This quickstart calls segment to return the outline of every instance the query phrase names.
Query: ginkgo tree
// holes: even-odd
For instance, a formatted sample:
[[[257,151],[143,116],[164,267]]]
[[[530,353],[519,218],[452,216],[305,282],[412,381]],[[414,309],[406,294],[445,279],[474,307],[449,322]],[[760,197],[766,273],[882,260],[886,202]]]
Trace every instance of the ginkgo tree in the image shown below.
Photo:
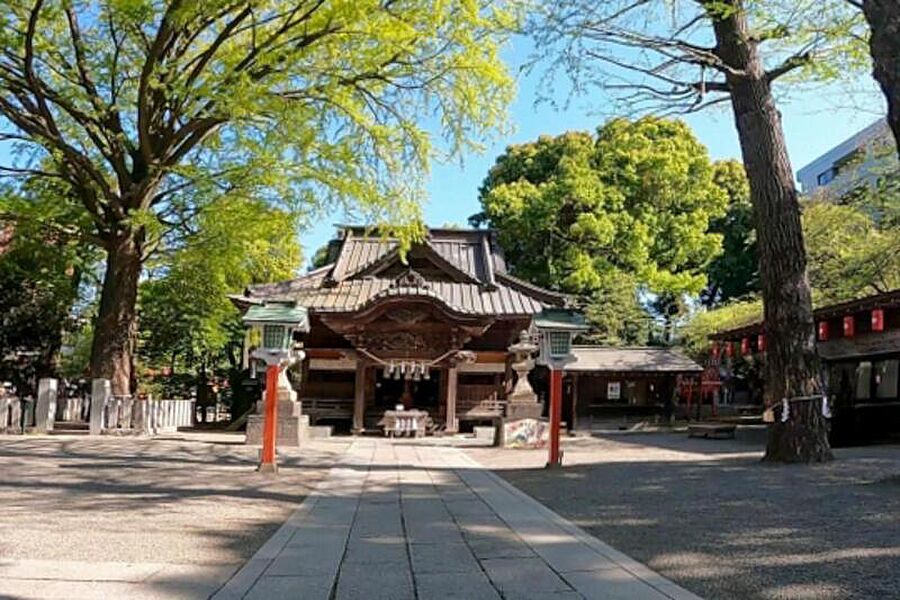
[[[312,207],[350,205],[366,209],[370,218],[395,222],[415,218],[424,169],[437,152],[454,153],[471,147],[503,123],[513,84],[497,54],[516,19],[514,8],[501,1],[461,0],[434,3],[421,0],[212,0],[201,2],[178,0],[10,0],[0,5],[0,140],[12,145],[11,159],[0,162],[2,176],[62,179],[87,210],[107,258],[92,352],[92,375],[111,379],[115,394],[128,393],[133,362],[138,284],[144,261],[176,233],[189,230],[198,212],[232,192],[263,199],[280,208],[307,215]]]

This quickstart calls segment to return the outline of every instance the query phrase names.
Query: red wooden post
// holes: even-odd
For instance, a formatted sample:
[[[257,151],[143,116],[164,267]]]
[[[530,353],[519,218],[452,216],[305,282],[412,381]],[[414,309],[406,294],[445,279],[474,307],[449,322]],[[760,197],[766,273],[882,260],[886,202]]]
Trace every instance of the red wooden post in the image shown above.
[[[277,411],[277,390],[280,367],[276,365],[269,365],[266,374],[266,383],[264,412],[262,457],[258,470],[262,472],[277,472],[276,453]]]
[[[550,405],[549,409],[550,421],[549,459],[547,465],[549,467],[554,467],[561,466],[560,441],[561,418],[562,404],[562,369],[550,369]]]
[[[691,421],[692,393],[693,384],[690,378],[687,383],[687,420]]]

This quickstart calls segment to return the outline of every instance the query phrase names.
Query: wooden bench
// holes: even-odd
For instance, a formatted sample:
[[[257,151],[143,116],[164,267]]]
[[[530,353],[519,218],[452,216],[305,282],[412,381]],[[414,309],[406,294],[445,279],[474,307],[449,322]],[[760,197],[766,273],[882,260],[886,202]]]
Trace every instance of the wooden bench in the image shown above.
[[[688,431],[689,437],[701,437],[709,439],[734,439],[737,425],[725,423],[694,423],[688,425]]]
[[[353,419],[353,399],[313,398],[302,398],[302,412],[309,415],[310,419],[310,424],[315,425],[318,420],[323,419]]]

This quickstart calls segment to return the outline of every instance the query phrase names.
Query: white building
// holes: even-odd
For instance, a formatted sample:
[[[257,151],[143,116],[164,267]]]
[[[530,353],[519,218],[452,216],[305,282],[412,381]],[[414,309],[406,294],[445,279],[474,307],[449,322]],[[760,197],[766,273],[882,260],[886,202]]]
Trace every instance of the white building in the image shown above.
[[[884,117],[873,123],[823,154],[799,170],[797,176],[803,193],[808,195],[825,191],[836,198],[865,184],[872,186],[882,177],[898,168],[897,157],[891,132]]]

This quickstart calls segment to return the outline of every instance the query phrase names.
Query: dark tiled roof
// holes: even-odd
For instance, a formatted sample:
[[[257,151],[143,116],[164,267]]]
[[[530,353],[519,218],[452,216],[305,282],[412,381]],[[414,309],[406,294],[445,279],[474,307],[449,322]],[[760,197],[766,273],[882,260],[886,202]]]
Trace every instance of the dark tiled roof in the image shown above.
[[[813,310],[813,317],[815,321],[825,320],[879,308],[886,308],[900,307],[900,289],[894,289],[888,291],[838,303],[819,306]],[[707,337],[712,340],[724,341],[733,340],[763,333],[765,328],[762,320],[755,320],[744,325],[723,330],[711,334]]]
[[[427,297],[438,300],[459,314],[511,316],[537,314],[545,307],[565,305],[565,296],[519,280],[506,274],[502,254],[496,246],[490,231],[437,229],[429,231],[427,240],[414,246],[415,250],[427,254],[447,272],[449,280],[399,281],[396,276],[379,276],[382,267],[399,261],[397,241],[368,234],[361,228],[347,227],[343,229],[344,237],[334,263],[311,272],[297,279],[279,283],[253,286],[247,290],[243,301],[250,302],[254,299],[280,299],[293,300],[315,312],[352,312],[360,310],[383,298],[392,296]]]
[[[659,347],[613,347],[591,346],[574,346],[572,350],[575,360],[564,367],[566,371],[619,372],[640,372],[665,373],[696,372],[703,371],[701,366],[675,349]]]

